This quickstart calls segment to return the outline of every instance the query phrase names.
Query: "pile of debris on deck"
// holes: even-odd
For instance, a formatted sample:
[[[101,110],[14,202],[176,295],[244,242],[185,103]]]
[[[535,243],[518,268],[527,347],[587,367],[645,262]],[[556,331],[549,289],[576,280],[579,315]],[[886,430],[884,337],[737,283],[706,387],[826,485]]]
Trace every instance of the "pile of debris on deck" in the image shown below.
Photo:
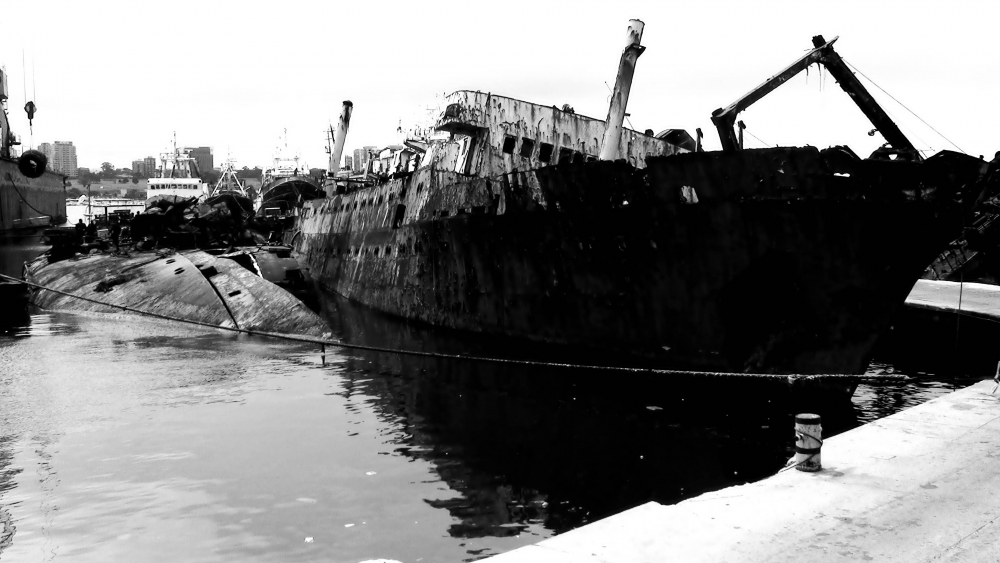
[[[200,201],[196,197],[181,199],[170,197],[155,198],[148,201],[146,210],[132,218],[112,217],[106,222],[107,231],[100,237],[95,225],[84,230],[82,223],[74,228],[57,228],[45,230],[45,234],[53,248],[50,254],[54,260],[68,258],[80,253],[115,252],[131,249],[138,251],[167,248],[176,249],[224,249],[242,246],[259,246],[279,238],[276,227],[264,219],[256,218],[249,198],[229,193],[225,193]]]
[[[146,211],[132,219],[129,226],[131,239],[136,243],[138,249],[161,247],[182,248],[215,248],[233,246],[261,244],[267,242],[264,236],[257,230],[251,201],[245,197],[227,193],[209,198],[200,203],[194,198],[176,201],[164,198],[150,202]]]

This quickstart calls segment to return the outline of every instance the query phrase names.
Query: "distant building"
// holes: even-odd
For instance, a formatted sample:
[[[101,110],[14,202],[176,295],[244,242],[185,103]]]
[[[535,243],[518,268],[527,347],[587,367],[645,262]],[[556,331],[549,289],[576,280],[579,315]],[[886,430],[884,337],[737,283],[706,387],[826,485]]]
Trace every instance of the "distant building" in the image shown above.
[[[343,169],[348,170],[354,170],[353,163],[353,159],[350,155],[346,155],[345,154],[344,159]]]
[[[200,174],[204,174],[214,170],[214,159],[211,147],[187,147],[183,149],[190,157],[195,159]]]
[[[56,141],[53,143],[41,143],[39,150],[45,154],[49,161],[49,166],[53,171],[64,174],[70,177],[77,177],[78,173],[76,149],[71,142],[66,142]]]
[[[366,169],[368,163],[371,159],[371,152],[378,148],[374,146],[366,146],[359,149],[355,149],[353,152],[353,159],[352,164],[354,165],[351,170],[358,171],[362,171]]]
[[[146,157],[142,159],[132,161],[132,170],[133,174],[136,174],[145,178],[151,178],[156,176],[156,159],[153,157]]]

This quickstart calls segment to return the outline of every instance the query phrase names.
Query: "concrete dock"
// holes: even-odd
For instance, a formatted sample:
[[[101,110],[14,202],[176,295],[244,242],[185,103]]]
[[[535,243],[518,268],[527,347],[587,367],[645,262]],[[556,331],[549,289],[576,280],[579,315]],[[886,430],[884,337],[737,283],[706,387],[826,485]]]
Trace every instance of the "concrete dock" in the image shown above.
[[[993,381],[982,382],[826,440],[822,448],[822,471],[812,474],[791,469],[759,482],[712,492],[668,507],[651,502],[536,544],[490,558],[497,563],[571,562],[632,563],[672,561],[710,562],[879,561],[917,562],[922,561],[1000,561],[1000,392],[992,395]]]
[[[960,312],[965,315],[988,319],[1000,319],[1000,286],[987,284],[973,283],[961,283],[948,281],[928,280],[918,280],[905,301],[907,306],[912,307],[952,313]]]

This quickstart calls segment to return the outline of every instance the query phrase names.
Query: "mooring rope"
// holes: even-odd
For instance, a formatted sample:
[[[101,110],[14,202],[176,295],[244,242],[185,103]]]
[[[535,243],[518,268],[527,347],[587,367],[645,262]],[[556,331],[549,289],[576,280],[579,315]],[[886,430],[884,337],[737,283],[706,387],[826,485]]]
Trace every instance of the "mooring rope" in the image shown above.
[[[806,458],[798,462],[794,462],[794,457],[785,463],[787,464],[775,473],[779,474],[799,466],[808,462],[814,459],[818,454],[815,453],[810,455]]]
[[[17,283],[22,283],[34,288],[48,291],[104,306],[175,322],[185,323],[234,332],[264,336],[292,341],[333,346],[347,349],[445,359],[461,360],[525,366],[623,372],[669,375],[713,377],[727,377],[795,380],[802,379],[895,380],[909,380],[908,376],[897,374],[862,375],[842,374],[768,374],[729,372],[718,372],[610,366],[552,362],[454,354],[399,349],[349,343],[323,338],[301,335],[263,331],[217,325],[191,319],[185,319],[143,310],[128,306],[109,303],[55,289],[2,274],[0,278]]]
[[[945,136],[914,112],[862,72],[856,66],[845,60],[843,61],[888,96],[936,133],[961,152],[967,154],[966,152]]]

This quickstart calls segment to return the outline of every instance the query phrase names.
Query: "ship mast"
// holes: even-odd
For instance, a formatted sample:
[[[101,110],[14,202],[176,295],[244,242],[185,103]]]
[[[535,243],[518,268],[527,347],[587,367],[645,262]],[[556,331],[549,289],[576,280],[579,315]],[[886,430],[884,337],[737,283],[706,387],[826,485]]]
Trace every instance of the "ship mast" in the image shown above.
[[[333,142],[331,149],[327,176],[332,177],[339,171],[347,134],[353,109],[353,103],[350,101],[343,101],[342,111],[339,117],[336,132],[332,134]],[[328,196],[334,195],[330,191],[331,188],[327,188]]]
[[[7,76],[4,69],[0,69],[0,157],[9,158],[10,156],[11,135],[9,123],[6,111],[6,101],[8,97],[7,86]]]
[[[632,19],[629,25],[627,35],[627,45],[620,59],[620,64],[606,122],[606,128],[599,158],[603,160],[615,160],[619,158],[623,122],[626,115],[626,109],[637,60],[645,49],[640,43],[644,27],[642,20]]]

